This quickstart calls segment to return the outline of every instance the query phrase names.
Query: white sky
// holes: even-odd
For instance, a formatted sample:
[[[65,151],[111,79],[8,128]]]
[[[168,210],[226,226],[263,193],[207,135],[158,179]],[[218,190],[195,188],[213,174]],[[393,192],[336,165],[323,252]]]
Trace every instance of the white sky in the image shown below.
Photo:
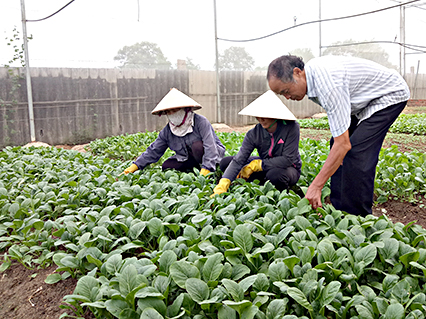
[[[96,68],[113,67],[117,65],[113,58],[122,47],[145,41],[156,43],[171,63],[176,66],[177,59],[191,58],[193,62],[206,70],[213,70],[215,61],[214,20],[214,0],[139,0],[139,15],[138,10],[138,0],[76,0],[60,12],[43,22],[27,22],[27,32],[35,38],[29,42],[30,67],[81,67]],[[293,26],[295,16],[297,25],[319,19],[319,0],[216,0],[218,37],[226,39],[249,39],[263,36]],[[348,19],[321,23],[322,45],[329,45],[334,42],[347,40],[364,41],[400,41],[400,9],[396,8],[379,13]],[[319,56],[319,27],[317,23],[298,27],[263,40],[241,43],[218,41],[219,53],[232,46],[245,47],[248,53],[254,58],[256,66],[266,66],[275,58],[298,48],[310,48],[315,56]],[[387,0],[321,0],[322,19],[334,18],[362,13],[395,5],[397,1]],[[0,0],[0,65],[7,63],[13,56],[11,48],[6,45],[6,37],[11,38],[14,25],[22,33],[20,0]],[[426,1],[417,2],[423,5],[421,9],[411,7],[406,9],[406,43],[426,46],[426,38],[423,33],[426,28]],[[27,20],[45,18],[66,4],[71,0],[25,0]],[[420,73],[426,73],[426,54],[406,54],[406,72],[420,61]],[[381,44],[390,55],[391,62],[399,66],[399,46],[395,44]]]

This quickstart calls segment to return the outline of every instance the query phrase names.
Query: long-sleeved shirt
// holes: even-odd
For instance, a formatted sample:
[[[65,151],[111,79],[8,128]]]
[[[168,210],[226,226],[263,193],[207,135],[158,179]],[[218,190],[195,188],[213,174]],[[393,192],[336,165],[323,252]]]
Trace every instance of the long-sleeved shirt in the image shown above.
[[[326,110],[332,135],[336,137],[342,134],[350,127],[351,115],[355,115],[360,121],[367,119],[376,112],[389,106],[409,100],[410,94],[406,81],[396,72],[372,61],[353,57],[333,56],[324,56],[309,61],[305,66],[308,98],[320,105]]]
[[[270,133],[259,124],[247,132],[240,149],[238,153],[233,159],[225,171],[222,177],[233,181],[244,166],[248,164],[248,160],[254,149],[257,149],[259,156],[262,161],[262,170],[267,171],[273,168],[286,168],[291,166],[295,168],[300,172],[302,163],[300,157],[299,150],[300,128],[299,123],[295,121],[288,121],[278,120],[277,130],[273,133]]]
[[[149,164],[157,162],[165,152],[169,148],[176,153],[170,158],[175,158],[181,162],[188,160],[189,157],[188,148],[190,149],[192,145],[195,141],[202,141],[204,150],[201,166],[210,171],[215,171],[216,167],[223,157],[225,152],[225,148],[215,133],[213,128],[209,121],[204,116],[194,113],[194,119],[193,132],[181,137],[177,136],[172,133],[168,124],[161,130],[156,140],[147,148],[145,152],[140,155],[134,163],[142,170]]]

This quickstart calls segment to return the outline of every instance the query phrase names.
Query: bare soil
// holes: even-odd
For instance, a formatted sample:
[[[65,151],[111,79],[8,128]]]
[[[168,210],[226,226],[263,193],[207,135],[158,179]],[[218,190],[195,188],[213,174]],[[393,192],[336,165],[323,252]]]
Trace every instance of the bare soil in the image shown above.
[[[0,318],[5,319],[27,319],[58,318],[65,310],[59,308],[62,302],[63,296],[73,293],[77,280],[71,278],[51,285],[44,282],[47,276],[55,271],[57,265],[51,266],[45,269],[35,269],[31,270],[24,267],[18,263],[13,263],[10,268],[0,274]]]
[[[68,310],[59,309],[64,296],[73,293],[77,280],[70,278],[52,285],[46,284],[44,281],[48,275],[56,270],[56,266],[51,266],[45,269],[36,269],[30,270],[15,262],[11,267],[4,272],[0,274],[0,318],[5,319],[33,319],[56,318],[65,312],[72,313]],[[392,200],[382,204],[376,204],[372,211],[375,216],[386,214],[394,223],[399,222],[406,224],[414,222],[426,229],[426,216],[425,199],[419,198],[418,203],[410,203]],[[426,151],[426,139],[421,139],[410,144],[405,141],[401,141],[399,137],[388,134],[384,144],[384,148],[394,144],[399,146],[401,151],[411,151],[413,150]],[[301,129],[301,138],[324,139],[329,139],[330,135],[329,131],[309,130]],[[225,132],[245,132],[254,126],[252,125],[243,127],[221,128],[220,131]],[[56,145],[59,147],[69,149],[77,149],[84,151],[83,146]],[[404,113],[413,113],[408,107]],[[91,314],[87,313],[85,318],[92,318]]]

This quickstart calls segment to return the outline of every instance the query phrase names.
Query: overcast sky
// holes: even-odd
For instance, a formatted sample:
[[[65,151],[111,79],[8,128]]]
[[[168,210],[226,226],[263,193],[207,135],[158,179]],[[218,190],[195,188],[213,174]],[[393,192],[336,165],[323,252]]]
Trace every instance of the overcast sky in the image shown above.
[[[30,67],[84,67],[95,68],[114,67],[118,64],[113,59],[120,48],[144,41],[155,42],[174,66],[178,59],[190,58],[203,69],[213,71],[215,60],[214,17],[214,0],[76,0],[63,10],[47,20],[27,23],[27,32],[35,38],[29,42]],[[264,36],[292,26],[318,20],[320,0],[216,0],[218,37],[222,39],[245,40]],[[350,39],[357,41],[400,41],[400,9],[396,8],[378,13],[349,19],[321,23],[321,41],[323,46]],[[219,53],[232,46],[245,47],[248,53],[254,58],[256,66],[265,67],[276,57],[298,48],[310,48],[315,56],[319,56],[319,23],[300,26],[262,40],[241,43],[218,40]],[[321,18],[328,19],[358,14],[396,5],[398,1],[386,0],[321,0]],[[11,38],[14,25],[22,32],[20,0],[0,0],[0,65],[7,63],[13,55],[4,38]],[[426,38],[423,33],[426,28],[426,0],[418,1],[422,9],[412,7],[406,9],[406,43],[426,47]],[[25,0],[27,21],[45,18],[62,7],[71,0]],[[420,71],[426,72],[426,54],[407,54],[407,72],[421,60]],[[399,66],[399,46],[395,44],[381,44],[390,55],[391,62]]]

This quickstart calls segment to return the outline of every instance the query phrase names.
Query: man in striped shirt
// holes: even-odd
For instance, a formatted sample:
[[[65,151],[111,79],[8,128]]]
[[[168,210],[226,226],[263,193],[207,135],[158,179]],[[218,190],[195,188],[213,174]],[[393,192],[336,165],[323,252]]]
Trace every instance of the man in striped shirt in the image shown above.
[[[271,62],[268,69],[267,78],[271,90],[289,99],[301,101],[305,96],[322,106],[326,110],[332,135],[330,152],[322,168],[309,187],[305,195],[314,209],[321,206],[321,190],[331,176],[331,201],[335,208],[357,215],[365,216],[372,213],[375,174],[379,153],[388,129],[403,110],[410,96],[409,89],[404,79],[395,71],[368,60],[353,57],[335,56],[325,56],[311,60],[305,65],[301,58],[289,55],[280,57]]]

